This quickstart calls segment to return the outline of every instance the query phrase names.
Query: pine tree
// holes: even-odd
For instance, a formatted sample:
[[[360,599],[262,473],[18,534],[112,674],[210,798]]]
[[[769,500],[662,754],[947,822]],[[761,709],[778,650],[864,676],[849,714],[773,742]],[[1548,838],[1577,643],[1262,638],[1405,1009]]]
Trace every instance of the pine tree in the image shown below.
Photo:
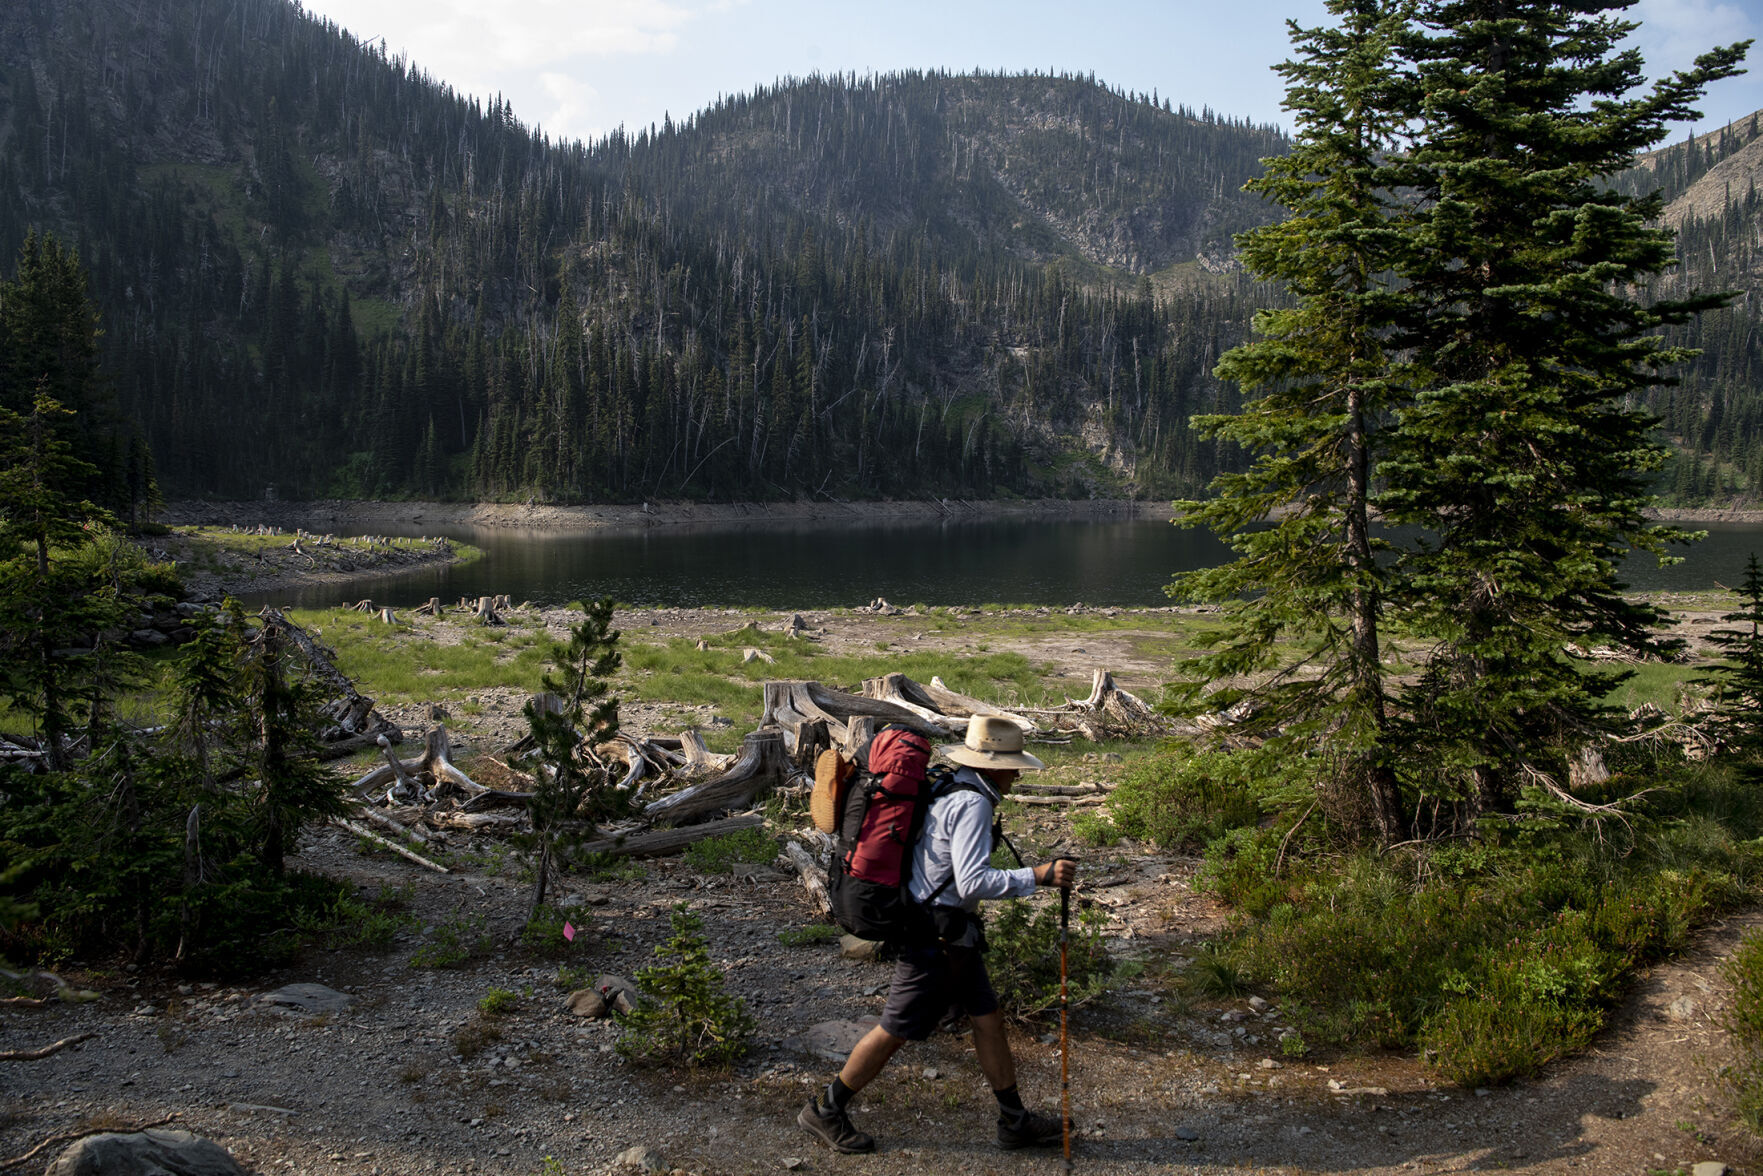
[[[608,789],[609,774],[592,749],[616,736],[618,729],[618,699],[609,693],[609,680],[623,662],[616,645],[620,633],[610,627],[615,606],[609,597],[587,604],[582,621],[571,629],[569,643],[553,643],[549,656],[557,671],[542,677],[543,691],[556,700],[555,707],[528,702],[525,712],[539,757],[538,780],[528,807],[536,859],[531,914],[536,916],[544,902],[560,848],[568,835],[591,833],[594,820],[613,814],[622,800]]]
[[[1296,305],[1260,313],[1254,324],[1261,338],[1226,353],[1215,374],[1262,394],[1236,414],[1196,417],[1201,434],[1237,443],[1256,455],[1248,471],[1219,475],[1210,501],[1178,503],[1185,525],[1205,524],[1229,539],[1240,557],[1230,564],[1177,577],[1172,594],[1226,602],[1227,620],[1212,652],[1187,664],[1190,699],[1211,709],[1240,702],[1240,692],[1200,694],[1212,681],[1253,676],[1254,724],[1302,754],[1324,752],[1339,785],[1364,798],[1384,839],[1399,840],[1405,824],[1386,745],[1388,721],[1380,639],[1385,592],[1371,531],[1372,465],[1391,406],[1403,395],[1403,371],[1386,346],[1397,304],[1383,277],[1396,263],[1409,210],[1396,196],[1403,174],[1392,154],[1401,141],[1404,79],[1391,65],[1391,49],[1405,31],[1406,2],[1331,0],[1339,27],[1292,31],[1301,56],[1281,66],[1298,132],[1291,154],[1265,160],[1266,174],[1249,184],[1291,211],[1289,218],[1239,237],[1243,263],[1256,277],[1284,282]]]
[[[1403,332],[1425,385],[1398,413],[1381,504],[1389,522],[1417,527],[1424,537],[1403,553],[1398,566],[1409,621],[1437,645],[1418,683],[1405,693],[1410,737],[1432,785],[1468,801],[1469,812],[1509,803],[1522,783],[1558,780],[1568,752],[1610,722],[1599,700],[1619,678],[1590,668],[1563,648],[1593,642],[1644,648],[1658,613],[1619,594],[1618,564],[1631,548],[1660,553],[1679,534],[1646,521],[1647,478],[1666,458],[1648,415],[1630,406],[1685,354],[1664,345],[1654,331],[1719,303],[1721,299],[1648,300],[1646,285],[1672,262],[1671,234],[1657,225],[1658,200],[1620,195],[1606,182],[1683,119],[1706,84],[1736,72],[1746,45],[1716,50],[1634,99],[1643,62],[1617,46],[1635,26],[1607,15],[1623,5],[1597,0],[1444,0],[1427,4],[1401,55],[1417,76],[1419,130],[1411,152],[1415,211],[1402,266]]]
[[[1711,630],[1705,639],[1722,651],[1724,661],[1713,667],[1711,676],[1696,679],[1696,684],[1715,688],[1718,701],[1712,724],[1724,740],[1745,760],[1756,766],[1763,758],[1763,566],[1753,552],[1748,559],[1743,580],[1738,592],[1741,607],[1720,617],[1722,622],[1736,627]]]

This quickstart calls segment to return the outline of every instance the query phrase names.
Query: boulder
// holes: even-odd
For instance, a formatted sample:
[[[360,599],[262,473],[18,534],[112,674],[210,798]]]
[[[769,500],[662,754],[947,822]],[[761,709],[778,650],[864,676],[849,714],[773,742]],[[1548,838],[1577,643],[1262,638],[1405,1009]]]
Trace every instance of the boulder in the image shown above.
[[[585,988],[572,991],[565,1000],[566,1010],[576,1016],[599,1020],[609,1015],[610,1007],[604,996],[597,989]]]
[[[602,996],[611,1010],[627,1014],[634,1011],[640,999],[639,993],[633,982],[626,978],[610,974],[603,974],[596,979],[594,987]]]
[[[840,936],[840,949],[843,958],[856,961],[874,961],[881,946],[879,942],[867,940],[850,934]]]
[[[661,1158],[653,1149],[638,1145],[625,1150],[616,1157],[615,1163],[622,1167],[639,1169],[649,1172],[658,1172],[663,1170],[665,1166]]]
[[[346,1010],[352,1002],[353,997],[316,983],[294,983],[264,994],[258,998],[260,1003],[289,1011],[312,1015],[338,1013]]]
[[[870,1016],[853,1020],[836,1020],[817,1023],[801,1034],[785,1039],[782,1043],[784,1048],[811,1055],[829,1061],[844,1061],[858,1042],[875,1025],[879,1023],[879,1017]]]
[[[249,1176],[248,1170],[217,1144],[186,1131],[166,1129],[151,1129],[136,1133],[105,1133],[86,1137],[68,1146],[49,1166],[44,1176]]]

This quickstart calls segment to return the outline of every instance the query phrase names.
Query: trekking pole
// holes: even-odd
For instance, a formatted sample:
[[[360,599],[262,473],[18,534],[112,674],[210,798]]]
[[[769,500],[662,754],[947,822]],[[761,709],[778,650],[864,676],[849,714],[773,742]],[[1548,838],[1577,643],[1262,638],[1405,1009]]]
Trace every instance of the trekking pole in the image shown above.
[[[1069,918],[1071,889],[1069,885],[1060,888],[1061,901],[1060,950],[1061,974],[1060,1001],[1060,1027],[1062,1134],[1064,1171],[1069,1174],[1072,1170],[1070,1094],[1069,1086],[1068,991],[1068,965],[1067,952],[1069,936]]]

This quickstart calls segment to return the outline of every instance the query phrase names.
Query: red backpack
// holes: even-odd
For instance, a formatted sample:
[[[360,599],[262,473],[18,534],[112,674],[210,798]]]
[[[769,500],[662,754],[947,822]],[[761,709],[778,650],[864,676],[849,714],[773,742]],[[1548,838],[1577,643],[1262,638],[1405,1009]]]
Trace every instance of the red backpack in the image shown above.
[[[912,855],[931,801],[958,787],[949,768],[929,768],[930,744],[923,736],[904,728],[887,727],[875,737],[868,752],[868,769],[845,788],[838,826],[838,842],[830,869],[828,889],[835,919],[846,931],[865,939],[898,944],[927,941],[936,937],[927,911],[909,895]]]

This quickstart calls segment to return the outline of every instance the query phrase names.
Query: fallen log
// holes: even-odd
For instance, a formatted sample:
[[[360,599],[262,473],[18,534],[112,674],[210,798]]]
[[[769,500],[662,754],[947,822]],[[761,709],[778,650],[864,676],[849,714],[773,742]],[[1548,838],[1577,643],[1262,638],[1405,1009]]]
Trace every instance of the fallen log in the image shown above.
[[[647,804],[643,809],[646,819],[679,821],[746,804],[755,796],[782,783],[791,770],[782,731],[763,727],[745,737],[740,755],[726,773]]]
[[[799,757],[814,735],[808,726],[818,721],[826,724],[825,733],[831,743],[844,747],[851,747],[850,723],[858,717],[867,717],[880,723],[901,725],[931,738],[944,738],[952,732],[946,721],[929,720],[916,711],[891,702],[838,691],[812,681],[777,680],[764,683],[761,724],[778,727],[783,733],[788,754]]]
[[[0,1051],[0,1061],[26,1061],[39,1060],[50,1056],[65,1048],[93,1038],[97,1035],[92,1032],[84,1032],[35,1049]]]
[[[425,820],[434,827],[474,832],[483,831],[487,829],[510,828],[528,824],[527,818],[522,814],[487,813],[458,810],[440,810],[427,813]]]
[[[416,825],[424,815],[419,809],[407,809],[403,811],[412,817],[411,822],[407,824],[396,819],[391,815],[367,806],[359,806],[354,810],[357,815],[372,821],[400,834],[408,836],[421,843],[427,843],[427,838]]]
[[[435,872],[446,874],[452,873],[448,868],[432,861],[397,843],[383,837],[362,825],[346,818],[336,817],[333,822],[355,835],[396,853],[411,861]]]
[[[1018,795],[1013,791],[1006,799],[1015,803],[1033,806],[1045,806],[1049,805],[1071,807],[1088,807],[1104,804],[1107,798],[1102,796]]]
[[[796,869],[803,885],[819,914],[828,919],[832,914],[831,903],[827,888],[827,876],[808,851],[795,841],[788,841],[784,847],[784,855]]]
[[[765,817],[755,812],[686,826],[632,834],[590,842],[579,847],[578,853],[610,855],[616,857],[650,857],[663,856],[682,851],[691,844],[720,835],[763,826]]]

